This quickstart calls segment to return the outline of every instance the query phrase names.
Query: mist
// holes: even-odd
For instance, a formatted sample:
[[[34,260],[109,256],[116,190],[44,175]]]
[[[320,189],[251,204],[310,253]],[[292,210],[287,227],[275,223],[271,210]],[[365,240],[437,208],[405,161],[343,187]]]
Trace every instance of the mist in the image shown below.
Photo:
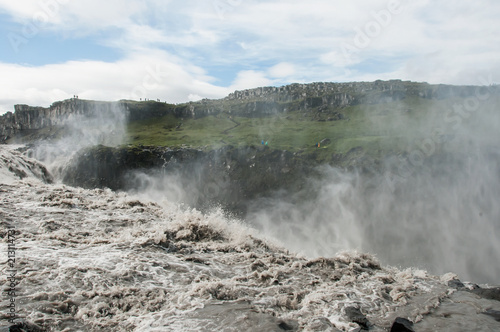
[[[474,100],[460,99],[459,104],[444,108],[441,103],[416,119],[397,118],[389,124],[408,135],[397,138],[408,145],[405,151],[386,156],[382,161],[381,169],[341,169],[326,165],[320,167],[306,181],[302,189],[294,192],[282,191],[244,203],[248,211],[243,218],[245,223],[257,229],[266,237],[271,237],[293,251],[310,257],[331,256],[345,250],[356,250],[376,255],[382,263],[402,267],[420,267],[436,275],[454,271],[461,279],[481,283],[496,283],[500,270],[496,263],[500,250],[500,208],[497,201],[500,196],[500,134],[497,129],[500,125],[500,116],[496,108],[498,97],[483,98],[487,94],[482,93]],[[203,206],[205,212],[221,207],[215,198],[229,198],[235,193],[231,179],[224,174],[214,175],[201,160],[145,172],[135,171],[127,174],[125,191],[140,198],[155,201],[163,205],[175,204],[187,208]],[[56,178],[64,172],[65,165],[78,150],[99,144],[114,146],[125,143],[127,117],[125,111],[117,102],[104,109],[97,108],[88,114],[71,116],[65,123],[65,134],[61,139],[42,142],[31,149],[30,153],[47,165]],[[374,129],[383,126],[372,117]],[[272,140],[272,133],[266,132],[264,136]],[[365,112],[374,111],[368,107]]]
[[[203,174],[199,165],[195,170],[191,171],[189,175],[184,172],[176,170],[168,171],[161,169],[154,172],[133,171],[126,175],[128,185],[126,189],[129,193],[140,198],[156,202],[164,206],[175,205],[186,208],[195,207],[199,207],[199,202],[204,202],[206,199],[206,192],[201,188],[204,188],[203,181]]]
[[[121,103],[99,103],[89,104],[91,108],[84,113],[71,113],[61,126],[61,136],[57,138],[38,142],[28,151],[28,155],[37,159],[44,163],[55,177],[60,180],[67,164],[74,155],[81,149],[101,144],[107,146],[116,146],[124,143],[126,138],[127,118],[127,113]]]
[[[280,241],[288,248],[310,257],[331,256],[343,250],[356,250],[374,254],[385,264],[401,267],[419,267],[437,275],[454,271],[461,279],[484,283],[497,283],[500,269],[497,263],[500,252],[500,208],[498,202],[500,195],[500,145],[498,98],[476,100],[466,99],[445,109],[438,105],[417,121],[397,121],[400,130],[409,134],[398,139],[409,141],[406,152],[385,156],[382,170],[344,170],[324,165],[318,169],[320,176],[308,179],[308,185],[299,192],[277,192],[271,197],[262,198],[253,202],[245,220],[253,226]]]

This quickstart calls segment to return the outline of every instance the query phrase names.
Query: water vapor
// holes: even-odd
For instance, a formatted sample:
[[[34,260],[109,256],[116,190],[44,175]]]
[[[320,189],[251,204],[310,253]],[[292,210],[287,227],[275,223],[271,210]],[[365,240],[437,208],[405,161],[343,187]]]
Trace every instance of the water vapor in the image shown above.
[[[500,254],[500,208],[497,201],[500,196],[500,137],[498,130],[500,116],[496,108],[497,100],[491,100],[460,119],[455,111],[460,104],[449,110],[431,110],[428,116],[408,122],[399,121],[399,125],[405,125],[413,133],[425,133],[408,146],[406,152],[388,157],[383,170],[378,172],[347,171],[325,166],[320,169],[321,177],[308,180],[308,186],[299,192],[278,192],[271,198],[264,198],[254,201],[246,220],[265,233],[278,239],[287,247],[310,257],[331,256],[342,250],[359,250],[377,255],[382,263],[405,267],[416,266],[427,269],[433,273],[440,274],[452,271],[459,274],[461,278],[477,282],[497,282],[500,269],[496,263]],[[440,133],[435,136],[430,136],[432,132]]]
[[[116,146],[125,142],[127,119],[127,113],[122,104],[116,103],[88,103],[88,109],[79,112],[71,113],[61,126],[62,132],[61,137],[39,142],[29,151],[29,155],[44,163],[56,178],[61,178],[62,173],[67,163],[75,153],[84,148],[101,144],[107,146]]]

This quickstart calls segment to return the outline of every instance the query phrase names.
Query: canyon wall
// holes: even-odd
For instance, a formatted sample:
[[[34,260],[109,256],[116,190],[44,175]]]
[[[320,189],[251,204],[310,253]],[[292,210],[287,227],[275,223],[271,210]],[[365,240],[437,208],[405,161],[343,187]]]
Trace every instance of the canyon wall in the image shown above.
[[[15,105],[15,113],[9,112],[0,117],[0,142],[6,142],[10,139],[28,132],[50,127],[61,126],[71,117],[78,116],[92,117],[99,113],[111,112],[117,107],[121,107],[126,114],[128,120],[133,121],[164,116],[170,114],[180,118],[197,118],[222,112],[242,116],[255,117],[282,112],[296,110],[307,111],[321,108],[336,109],[354,105],[387,102],[408,98],[441,99],[456,96],[464,97],[471,96],[477,91],[477,87],[469,86],[433,85],[428,84],[397,80],[386,81],[339,83],[327,83],[293,84],[280,87],[263,87],[233,92],[225,98],[217,100],[206,99],[199,101],[176,105],[152,101],[142,102],[131,101],[105,102],[76,99],[74,98],[53,103],[49,108],[21,105]]]

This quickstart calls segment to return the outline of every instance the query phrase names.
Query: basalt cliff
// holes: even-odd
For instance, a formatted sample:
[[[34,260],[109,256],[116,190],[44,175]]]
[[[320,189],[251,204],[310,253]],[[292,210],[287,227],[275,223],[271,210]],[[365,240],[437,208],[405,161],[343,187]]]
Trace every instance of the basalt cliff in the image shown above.
[[[222,112],[251,117],[257,117],[269,114],[298,110],[306,112],[330,112],[334,114],[339,110],[347,106],[388,102],[409,98],[440,99],[455,96],[473,96],[478,87],[471,86],[432,85],[425,83],[420,83],[397,80],[368,82],[292,84],[280,87],[265,87],[233,92],[225,98],[217,100],[204,99],[200,101],[174,105],[166,103],[151,101],[139,103],[134,101],[123,100],[116,102],[106,102],[76,99],[74,98],[56,102],[49,107],[28,106],[23,104],[15,105],[15,113],[8,112],[0,117],[0,142],[4,143],[15,138],[22,137],[37,130],[65,125],[67,120],[78,115],[92,117],[99,113],[111,112],[118,105],[123,107],[126,111],[127,120],[132,121],[163,116],[169,114],[182,118],[197,118]]]

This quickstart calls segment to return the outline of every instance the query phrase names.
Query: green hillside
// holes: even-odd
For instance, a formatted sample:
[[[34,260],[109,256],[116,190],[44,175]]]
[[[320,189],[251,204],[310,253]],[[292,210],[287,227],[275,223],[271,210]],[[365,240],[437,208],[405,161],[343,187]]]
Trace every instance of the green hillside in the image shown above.
[[[480,103],[476,114],[464,117],[454,111],[455,105],[465,105],[467,98],[457,97],[435,100],[413,97],[395,101],[370,104],[361,104],[331,109],[312,108],[306,111],[300,109],[253,117],[243,115],[233,111],[221,111],[214,114],[197,118],[189,117],[178,117],[173,114],[130,122],[128,126],[128,144],[151,146],[187,147],[209,149],[226,145],[239,146],[260,146],[264,140],[270,148],[309,154],[313,153],[320,159],[328,160],[337,155],[355,151],[377,158],[387,154],[410,152],[419,142],[431,137],[436,140],[453,135],[459,135],[461,131],[455,127],[460,120],[460,126],[474,127],[474,120],[477,114],[493,111],[499,103],[498,95]],[[315,147],[317,143],[322,141],[320,148]]]
[[[111,116],[118,106],[126,111],[127,119],[126,139],[121,144],[135,147],[146,146],[168,147],[173,149],[186,147],[208,151],[226,146],[237,147],[262,147],[263,141],[269,149],[291,152],[299,156],[307,156],[319,162],[333,162],[340,165],[349,165],[365,157],[382,161],[385,156],[408,154],[431,140],[433,153],[443,148],[460,150],[464,140],[454,140],[450,138],[471,136],[482,137],[486,132],[494,133],[500,125],[498,107],[500,99],[500,90],[497,85],[489,87],[437,85],[397,80],[368,82],[292,84],[280,87],[265,87],[233,92],[223,99],[174,104],[162,102],[122,100],[118,102],[102,102],[73,99],[54,103],[49,109],[16,104],[16,112],[0,117],[0,141],[11,143],[26,143],[40,141],[45,139],[56,140],[61,137],[74,134],[75,126],[65,126],[63,117],[75,112],[89,119],[98,119],[101,113]],[[453,143],[442,146],[444,141]]]

